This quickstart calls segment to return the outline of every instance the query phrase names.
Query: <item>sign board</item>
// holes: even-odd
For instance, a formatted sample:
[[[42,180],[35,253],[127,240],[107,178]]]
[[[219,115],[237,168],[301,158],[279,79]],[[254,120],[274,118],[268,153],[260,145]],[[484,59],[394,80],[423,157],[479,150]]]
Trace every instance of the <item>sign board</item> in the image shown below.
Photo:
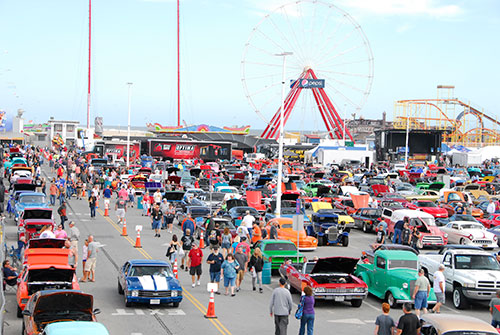
[[[207,283],[207,291],[209,292],[214,291],[212,292],[217,292],[218,290],[218,284],[216,283]]]
[[[136,225],[135,228],[136,231],[138,232],[142,231],[143,227],[142,225]]]
[[[301,231],[304,229],[304,215],[293,215],[293,229],[300,232]]]
[[[298,88],[304,88],[308,89],[315,88],[324,88],[325,86],[325,80],[323,79],[300,79],[298,82]],[[290,89],[291,88],[292,88],[296,85],[297,81],[295,80],[296,81],[291,81]]]

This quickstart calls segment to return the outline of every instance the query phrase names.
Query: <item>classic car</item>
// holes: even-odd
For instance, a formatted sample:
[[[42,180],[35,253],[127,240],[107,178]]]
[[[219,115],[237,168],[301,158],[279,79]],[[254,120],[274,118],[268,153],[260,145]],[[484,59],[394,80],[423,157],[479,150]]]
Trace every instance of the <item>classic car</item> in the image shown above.
[[[318,245],[318,241],[315,237],[307,236],[306,231],[301,229],[300,233],[293,229],[293,218],[279,217],[281,218],[274,218],[269,221],[271,225],[277,222],[278,234],[278,239],[283,240],[288,240],[292,242],[302,251],[312,251],[316,249]],[[269,237],[269,230],[268,235]]]
[[[446,191],[441,190],[441,194],[442,194],[438,200],[441,207],[448,211],[448,216],[451,216],[456,213],[456,209],[459,204],[461,204],[465,211],[468,205],[466,201],[462,192],[448,190]],[[484,213],[478,208],[474,207],[470,207],[471,214],[475,217],[482,217]]]
[[[28,242],[30,239],[38,236],[42,227],[46,225],[51,224],[55,229],[55,222],[52,217],[52,208],[26,208],[22,213],[18,225],[18,234],[19,238],[24,237]]]
[[[487,231],[493,234],[497,237],[497,244],[500,248],[500,224],[499,226],[495,226],[491,228],[487,229]]]
[[[478,218],[477,220],[483,224],[486,228],[491,228],[500,225],[500,213],[495,213],[493,214],[488,214],[484,217],[481,219]]]
[[[419,200],[415,201],[411,202],[413,203],[407,205],[408,208],[425,212],[429,214],[430,214],[436,218],[444,218],[448,217],[448,212],[447,210],[436,205],[435,202],[428,200]]]
[[[486,322],[477,318],[461,314],[443,314],[423,314],[421,317],[421,328],[420,333],[423,335],[456,335],[460,334],[475,335],[498,335],[498,330]]]
[[[314,295],[315,299],[331,300],[340,302],[349,301],[353,307],[360,307],[364,298],[367,296],[368,288],[364,282],[352,274],[358,261],[358,258],[340,257],[329,257],[327,258],[321,258],[315,261],[297,264],[283,264],[280,268],[280,274],[289,284],[291,291],[298,292],[302,292],[303,288],[308,285],[314,290]]]
[[[448,239],[451,243],[470,244],[482,247],[488,249],[492,249],[497,246],[497,236],[487,231],[485,227],[481,223],[469,221],[451,221],[446,226],[440,227],[440,230],[448,235]]]
[[[400,303],[409,302],[413,302],[412,297],[415,282],[418,276],[418,257],[414,252],[405,250],[379,250],[374,253],[373,261],[367,258],[358,262],[354,275],[362,279],[368,286],[368,291],[375,296],[386,301],[393,307]],[[437,301],[432,288],[428,302],[429,304],[433,304]]]
[[[85,294],[78,290],[44,290],[33,294],[27,303],[25,308],[22,313],[23,317],[23,334],[29,335],[46,334],[45,327],[48,325],[62,320],[67,321],[96,321],[95,315],[100,313],[99,309],[93,309],[93,296],[89,294]]]
[[[267,240],[262,240],[255,243],[253,249],[258,248],[262,251],[263,257],[265,261],[271,262],[271,269],[278,270],[285,261],[285,259],[289,259],[298,260],[299,263],[303,262],[304,256],[298,251],[296,246],[293,242],[286,240],[273,240],[269,239]]]
[[[161,260],[129,260],[120,268],[118,278],[118,293],[124,296],[125,307],[129,307],[134,303],[143,303],[151,305],[157,305],[171,303],[177,308],[182,300],[182,288],[179,281],[175,277],[173,273],[171,263]]]
[[[415,253],[417,256],[419,253],[419,251],[409,246],[400,244],[382,244],[376,243],[370,245],[370,249],[362,251],[362,253],[361,260],[364,262],[371,263],[374,261],[375,253],[379,250],[398,250],[409,251]]]
[[[25,208],[49,208],[47,201],[46,195],[44,193],[32,192],[22,192],[19,196],[14,206],[14,219],[17,223]]]
[[[101,322],[83,321],[57,321],[59,322],[54,322],[47,325],[44,330],[44,335],[109,335],[109,333],[105,326]]]
[[[131,177],[130,176],[129,182],[132,186],[136,195],[141,195],[145,193],[145,183],[148,182],[148,177],[142,174],[138,174]]]
[[[361,208],[357,209],[355,213],[351,216],[354,220],[355,226],[357,228],[361,228],[363,232],[368,233],[368,232],[377,231],[378,226],[382,219],[382,208],[371,208]]]
[[[75,271],[68,263],[69,250],[56,248],[27,248],[25,252],[25,258],[26,264],[19,276],[18,281],[18,287],[16,296],[17,300],[17,316],[22,318],[22,313],[30,297],[35,293],[42,290],[59,289],[74,289],[79,290],[79,286]]]
[[[311,216],[311,223],[307,228],[307,234],[316,237],[318,240],[318,245],[338,244],[347,247],[349,243],[349,234],[350,230],[354,225],[354,223],[348,224],[344,221],[340,221],[339,215],[333,209],[321,208],[314,212]]]

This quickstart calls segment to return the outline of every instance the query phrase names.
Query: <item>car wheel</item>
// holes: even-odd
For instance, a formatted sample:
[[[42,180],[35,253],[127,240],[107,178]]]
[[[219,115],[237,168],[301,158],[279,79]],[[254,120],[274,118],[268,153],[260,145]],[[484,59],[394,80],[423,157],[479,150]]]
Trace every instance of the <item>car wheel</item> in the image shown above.
[[[343,247],[347,247],[349,243],[349,238],[348,236],[344,236],[342,239],[342,243]]]
[[[174,302],[172,303],[173,307],[179,307],[180,302]]]
[[[132,302],[128,300],[128,298],[126,292],[123,293],[125,293],[124,296],[124,301],[125,307],[130,307],[132,306]]]
[[[453,290],[453,303],[456,309],[464,309],[468,307],[468,303],[467,299],[464,295],[462,291],[462,288],[457,286]]]
[[[362,230],[364,233],[368,233],[368,228],[365,222],[364,224],[363,222],[362,226]]]
[[[325,245],[324,240],[324,236],[318,236],[318,246],[322,246]]]
[[[362,304],[362,299],[354,299],[350,301],[352,302],[351,303],[352,307],[356,307],[357,308],[361,306]]]
[[[387,302],[390,306],[392,308],[396,307],[397,303],[396,304],[396,300],[391,292],[388,292],[386,296],[386,300]]]
[[[17,308],[17,312],[16,314],[18,318],[22,318],[23,316],[22,311],[19,305]]]
[[[465,239],[463,238],[460,239],[460,244],[462,245],[466,245],[467,243]]]
[[[124,294],[124,291],[122,287],[121,286],[120,282],[118,281],[117,285],[118,291],[119,294],[122,295]]]

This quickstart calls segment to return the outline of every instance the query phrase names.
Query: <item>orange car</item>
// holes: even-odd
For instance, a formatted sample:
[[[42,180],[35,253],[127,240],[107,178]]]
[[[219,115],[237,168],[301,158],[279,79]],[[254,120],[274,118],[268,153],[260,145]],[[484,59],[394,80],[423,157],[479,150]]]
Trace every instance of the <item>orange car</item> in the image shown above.
[[[25,252],[26,265],[19,276],[18,280],[17,297],[17,316],[22,318],[22,313],[29,299],[32,294],[42,290],[55,289],[80,289],[74,268],[68,264],[69,249],[43,248],[28,248]]]
[[[293,229],[293,218],[280,217],[282,218],[274,218],[269,221],[271,225],[275,222],[279,223],[278,224],[278,239],[284,240],[288,240],[292,242],[299,247],[297,249],[304,251],[312,251],[317,248],[318,242],[316,238],[309,236],[307,236],[305,230],[300,231],[297,235],[297,231]],[[268,230],[268,237],[270,232],[269,225],[266,229]],[[297,244],[297,236],[299,236],[299,243]]]

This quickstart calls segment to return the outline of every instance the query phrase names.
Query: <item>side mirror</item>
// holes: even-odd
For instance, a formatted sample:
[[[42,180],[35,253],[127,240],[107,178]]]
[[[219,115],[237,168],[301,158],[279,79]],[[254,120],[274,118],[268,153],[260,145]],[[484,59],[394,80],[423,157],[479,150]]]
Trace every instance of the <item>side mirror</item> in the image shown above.
[[[24,311],[23,309],[22,315],[27,316],[31,316],[31,315],[30,311],[25,309]]]
[[[97,308],[93,310],[93,314],[96,315],[101,313],[101,310]]]
[[[446,267],[451,267],[451,263],[449,262],[443,262],[443,265]]]

